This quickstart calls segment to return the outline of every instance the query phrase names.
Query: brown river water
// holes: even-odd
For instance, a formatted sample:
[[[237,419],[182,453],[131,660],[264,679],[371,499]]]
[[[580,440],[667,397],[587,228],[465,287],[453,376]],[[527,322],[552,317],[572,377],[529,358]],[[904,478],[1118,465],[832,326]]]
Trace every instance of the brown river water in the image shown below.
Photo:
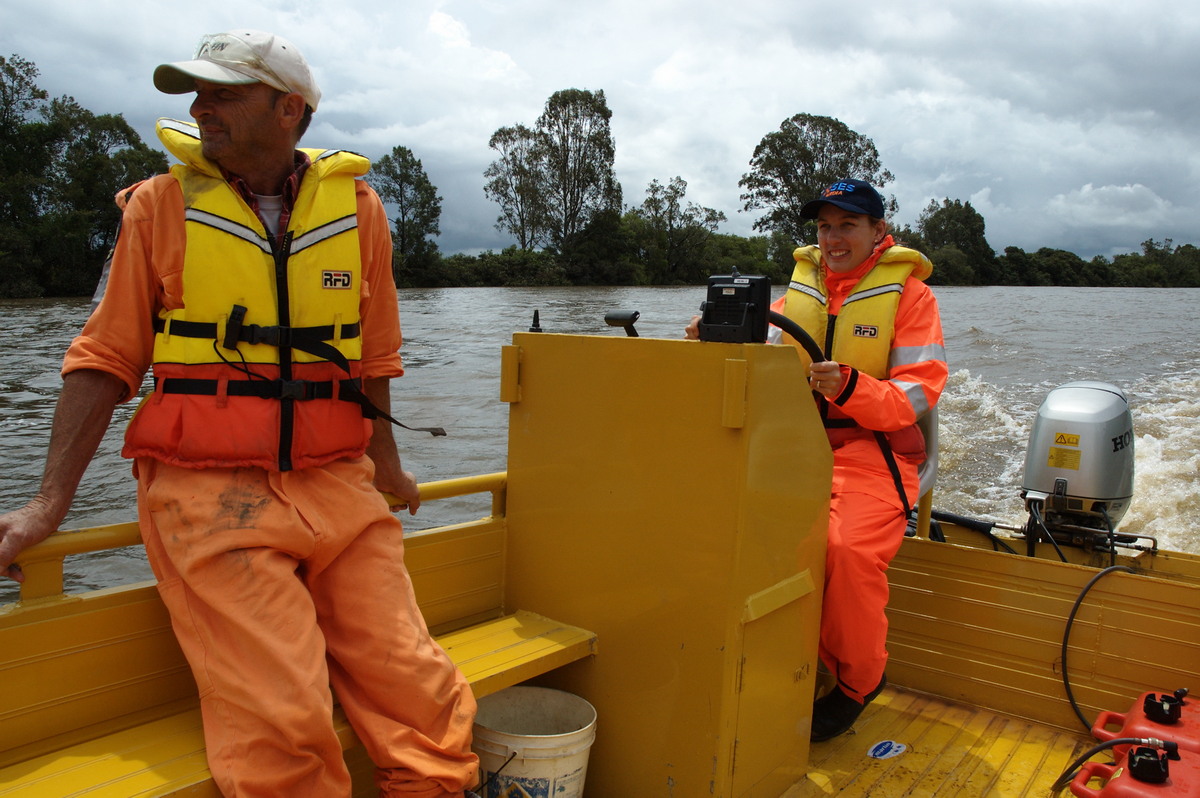
[[[1029,427],[1046,392],[1066,382],[1091,378],[1115,384],[1129,396],[1134,420],[1136,496],[1118,531],[1156,536],[1161,547],[1200,553],[1200,318],[1195,311],[1200,289],[937,287],[952,375],[940,409],[940,469],[935,508],[1020,526],[1025,520],[1020,491]],[[400,291],[406,377],[393,382],[393,404],[406,424],[444,426],[449,434],[443,439],[397,431],[406,464],[423,481],[504,470],[507,406],[499,401],[499,351],[514,332],[528,329],[535,309],[546,332],[624,335],[603,321],[610,310],[638,310],[640,336],[676,338],[705,295],[703,287],[647,288],[415,289]],[[90,312],[87,298],[0,302],[0,442],[4,443],[0,478],[0,512],[22,504],[37,489],[58,388],[61,355]],[[124,404],[85,478],[65,526],[69,529],[133,519],[134,490],[128,463],[119,457],[121,431],[134,407]],[[70,589],[108,585],[150,576],[139,551],[132,550],[77,557],[67,563]],[[405,525],[414,530],[479,515],[482,505],[447,503],[431,504]],[[0,604],[16,597],[13,582],[0,582]]]

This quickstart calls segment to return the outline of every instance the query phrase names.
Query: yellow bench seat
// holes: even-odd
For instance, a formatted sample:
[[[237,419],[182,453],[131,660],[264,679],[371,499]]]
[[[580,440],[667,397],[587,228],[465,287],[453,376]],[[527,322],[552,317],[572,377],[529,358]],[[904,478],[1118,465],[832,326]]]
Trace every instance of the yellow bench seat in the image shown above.
[[[168,715],[109,732],[83,742],[73,742],[59,750],[0,769],[0,796],[39,798],[78,796],[121,798],[160,796],[220,796],[207,768],[199,707],[194,704]],[[528,612],[519,612],[437,636],[439,642],[467,677],[477,697],[490,694],[589,655],[595,652],[596,634]],[[354,748],[358,741],[339,707],[333,720],[344,749]]]

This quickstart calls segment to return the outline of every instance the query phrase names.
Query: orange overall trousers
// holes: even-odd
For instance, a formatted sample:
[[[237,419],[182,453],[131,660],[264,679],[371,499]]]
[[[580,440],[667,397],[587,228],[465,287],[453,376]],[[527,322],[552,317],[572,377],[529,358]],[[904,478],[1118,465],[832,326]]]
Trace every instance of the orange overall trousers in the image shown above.
[[[872,438],[854,440],[834,448],[834,469],[820,635],[819,656],[846,694],[860,701],[880,684],[887,662],[886,641],[888,626],[885,610],[890,596],[886,570],[903,541],[907,516],[878,444]],[[895,457],[909,495],[917,495],[917,469],[914,461],[899,454]]]
[[[431,637],[419,611],[404,564],[401,525],[372,486],[373,463],[362,457],[296,471],[276,472],[255,468],[184,469],[141,457],[136,463],[141,530],[159,589],[199,688],[210,771],[225,796],[349,796],[350,779],[332,723],[333,690],[375,765],[380,795],[414,797],[459,795],[476,781],[477,761],[469,747],[476,704],[467,681]]]

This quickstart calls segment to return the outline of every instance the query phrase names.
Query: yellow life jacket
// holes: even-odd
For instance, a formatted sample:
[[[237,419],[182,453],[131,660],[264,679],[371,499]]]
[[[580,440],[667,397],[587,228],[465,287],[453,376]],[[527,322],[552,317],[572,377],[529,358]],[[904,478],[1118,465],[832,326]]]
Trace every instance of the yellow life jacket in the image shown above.
[[[932,263],[918,251],[893,245],[881,254],[875,266],[855,285],[844,299],[838,314],[830,314],[820,250],[815,246],[797,248],[793,254],[796,264],[786,297],[783,312],[822,345],[828,359],[851,366],[881,381],[888,378],[896,313],[903,288],[910,275],[923,280],[932,273]],[[931,455],[930,447],[936,452],[936,439],[923,430],[921,421],[903,429],[885,433],[865,430],[833,404],[822,397],[820,404],[821,418],[834,449],[852,440],[871,437],[877,441],[905,512],[910,511],[911,503],[903,474],[893,451],[912,452],[925,448],[925,464],[934,470],[936,461]],[[934,426],[936,432],[936,416],[930,413]]]
[[[183,163],[171,169],[183,193],[185,217],[180,228],[186,240],[183,273],[183,308],[159,311],[153,357],[156,388],[135,414],[126,435],[125,456],[149,456],[190,467],[253,465],[276,470],[301,468],[363,453],[371,432],[361,402],[360,256],[354,180],[370,167],[363,157],[339,151],[305,150],[312,162],[303,179],[285,232],[276,240],[213,164],[202,157],[196,126],[171,120],[159,120],[159,138]]]
[[[817,246],[796,248],[793,254],[796,264],[785,299],[784,314],[801,326],[821,345],[830,359],[851,365],[862,372],[878,379],[887,379],[896,312],[903,287],[910,274],[924,280],[932,271],[931,263],[917,251],[893,245],[881,255],[877,263],[855,286],[845,299],[836,317],[830,317],[820,252]]]

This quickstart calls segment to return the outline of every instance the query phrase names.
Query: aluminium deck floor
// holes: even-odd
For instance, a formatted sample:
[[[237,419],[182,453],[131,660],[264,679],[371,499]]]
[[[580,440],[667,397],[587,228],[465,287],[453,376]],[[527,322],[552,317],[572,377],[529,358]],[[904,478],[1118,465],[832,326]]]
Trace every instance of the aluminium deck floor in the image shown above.
[[[1090,736],[1041,725],[901,688],[889,687],[864,711],[853,731],[832,740],[811,745],[809,776],[786,792],[782,798],[805,798],[830,795],[893,798],[900,796],[1017,798],[1051,795],[1050,787],[1079,755],[1097,743]],[[884,759],[871,758],[867,753],[883,740],[906,746],[900,755]],[[1057,794],[1070,795],[1069,788]]]

